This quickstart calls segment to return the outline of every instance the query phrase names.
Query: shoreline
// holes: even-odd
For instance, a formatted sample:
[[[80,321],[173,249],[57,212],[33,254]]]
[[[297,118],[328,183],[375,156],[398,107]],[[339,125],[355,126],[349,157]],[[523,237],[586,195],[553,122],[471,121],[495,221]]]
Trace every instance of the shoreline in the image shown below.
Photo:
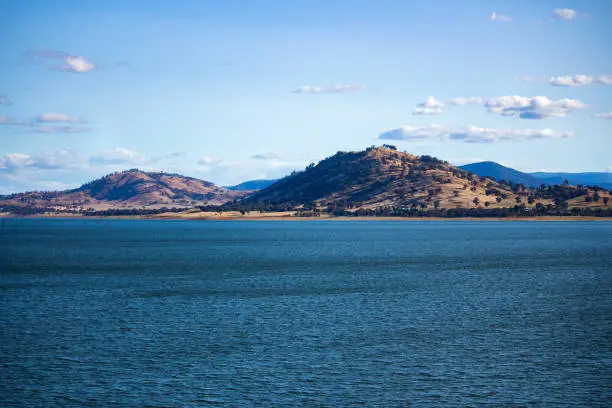
[[[364,216],[348,217],[344,216],[332,217],[303,217],[270,215],[270,216],[201,216],[180,216],[165,214],[152,216],[148,215],[128,216],[87,216],[77,215],[73,216],[67,215],[40,215],[26,216],[4,215],[0,216],[1,220],[16,219],[61,219],[104,220],[146,220],[217,221],[320,221],[324,222],[333,221],[364,221],[368,222],[375,221],[399,221],[403,222],[420,221],[441,221],[458,222],[462,221],[479,222],[563,222],[576,222],[580,221],[593,222],[612,222],[612,217],[576,216],[549,216],[527,217],[459,217],[455,218],[447,217],[414,217]]]

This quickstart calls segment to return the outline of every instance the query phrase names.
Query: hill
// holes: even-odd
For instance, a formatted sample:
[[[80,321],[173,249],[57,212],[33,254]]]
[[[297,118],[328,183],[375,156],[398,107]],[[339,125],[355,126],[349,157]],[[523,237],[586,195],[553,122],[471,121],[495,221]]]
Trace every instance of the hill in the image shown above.
[[[416,156],[395,150],[392,146],[373,148],[358,152],[340,152],[300,172],[295,172],[264,189],[244,199],[244,203],[253,207],[272,206],[286,209],[304,207],[337,207],[349,209],[371,209],[383,207],[416,208],[426,209],[439,208],[472,208],[480,206],[493,208],[512,207],[521,204],[532,206],[551,204],[561,194],[567,201],[589,191],[578,191],[569,186],[561,193],[555,190],[537,192],[520,185],[510,185],[482,177],[429,156]]]
[[[265,188],[279,180],[277,179],[259,179],[253,180],[246,181],[236,185],[226,187],[227,189],[235,191],[251,191],[260,190]]]
[[[488,161],[481,162],[464,165],[459,167],[465,170],[469,171],[481,177],[491,177],[497,180],[511,181],[514,183],[518,183],[533,187],[541,185],[543,181],[530,174],[521,172],[494,162]]]
[[[185,176],[160,172],[146,172],[135,169],[113,173],[87,183],[76,189],[56,192],[31,192],[0,196],[0,206],[50,207],[58,209],[79,208],[105,209],[110,208],[133,207],[147,207],[152,208],[166,206],[184,207],[196,205],[219,205],[243,197],[245,193],[226,189],[209,182]]]
[[[300,172],[295,172],[264,189],[246,197],[243,201],[245,208],[262,209],[270,208],[285,209],[324,209],[337,208],[354,211],[393,208],[403,210],[409,208],[415,209],[498,208],[513,208],[522,206],[526,208],[567,208],[579,205],[583,207],[608,207],[610,192],[564,185],[536,189],[517,183],[498,182],[487,177],[483,177],[430,156],[417,156],[398,151],[392,146],[370,148],[357,152],[339,152]]]

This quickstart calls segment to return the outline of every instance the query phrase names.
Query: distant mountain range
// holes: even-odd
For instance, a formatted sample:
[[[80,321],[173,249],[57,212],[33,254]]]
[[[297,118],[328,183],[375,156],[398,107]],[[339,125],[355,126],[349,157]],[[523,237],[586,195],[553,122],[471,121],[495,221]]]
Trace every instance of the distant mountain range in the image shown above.
[[[246,181],[236,185],[226,187],[227,189],[235,191],[247,191],[260,190],[266,188],[280,179],[258,179],[256,180]]]
[[[587,185],[598,186],[607,189],[612,189],[612,173],[606,172],[565,173],[553,173],[545,172],[525,173],[499,164],[494,162],[487,161],[460,166],[462,169],[470,171],[482,177],[493,177],[498,181],[503,180],[535,187],[542,184],[549,185],[563,184],[566,180],[570,185]]]
[[[464,165],[459,167],[465,170],[469,171],[482,177],[492,177],[499,181],[503,180],[523,184],[527,186],[538,186],[543,183],[540,179],[530,174],[521,172],[494,162],[486,161],[488,162],[481,162]]]
[[[540,179],[542,183],[549,185],[560,184],[567,180],[568,184],[579,185],[577,184],[597,186],[608,189],[612,189],[612,173],[608,172],[596,172],[574,173],[560,173],[536,172],[530,174]]]

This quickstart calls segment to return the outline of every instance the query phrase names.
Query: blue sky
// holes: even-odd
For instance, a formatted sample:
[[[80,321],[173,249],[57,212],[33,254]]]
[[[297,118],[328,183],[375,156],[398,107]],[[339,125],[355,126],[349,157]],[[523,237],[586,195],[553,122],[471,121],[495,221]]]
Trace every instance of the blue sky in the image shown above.
[[[490,159],[527,171],[603,171],[612,168],[612,61],[610,48],[612,3],[608,1],[437,1],[417,2],[401,0],[219,1],[6,1],[0,3],[0,193],[73,187],[106,173],[134,167],[183,173],[224,185],[249,179],[277,177],[342,150],[359,150],[372,145],[391,142],[410,153],[434,155],[457,164]]]

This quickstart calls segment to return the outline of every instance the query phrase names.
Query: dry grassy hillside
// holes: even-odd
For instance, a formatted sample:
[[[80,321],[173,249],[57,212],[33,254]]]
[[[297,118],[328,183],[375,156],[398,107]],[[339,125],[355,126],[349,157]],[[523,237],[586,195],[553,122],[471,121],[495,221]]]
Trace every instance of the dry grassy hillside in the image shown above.
[[[175,174],[145,172],[135,169],[111,174],[85,184],[77,189],[57,192],[31,192],[6,196],[0,199],[0,204],[20,206],[64,208],[89,208],[100,209],[130,207],[148,207],[152,208],[166,206],[219,205],[242,197],[249,192],[231,191],[208,182]]]
[[[302,171],[289,176],[245,199],[245,203],[258,204],[286,204],[298,206],[340,206],[347,209],[374,208],[385,206],[427,208],[464,208],[485,207],[489,208],[512,207],[522,204],[528,207],[553,204],[556,196],[546,191],[540,192],[523,187],[497,183],[493,180],[479,176],[429,156],[416,156],[396,150],[391,146],[374,148],[358,152],[340,152]],[[569,196],[574,195],[573,186],[564,186]]]

